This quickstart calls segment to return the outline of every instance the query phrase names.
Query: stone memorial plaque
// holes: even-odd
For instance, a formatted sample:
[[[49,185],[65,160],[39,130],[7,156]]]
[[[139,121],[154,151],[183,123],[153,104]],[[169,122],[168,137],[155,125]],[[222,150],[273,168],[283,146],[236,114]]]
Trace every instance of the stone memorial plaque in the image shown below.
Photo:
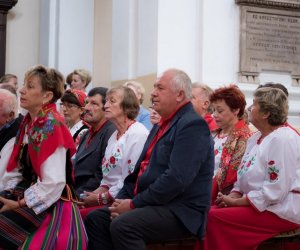
[[[242,75],[247,72],[259,73],[263,70],[281,71],[290,72],[292,76],[300,76],[300,12],[273,9],[242,6],[241,11],[241,35],[240,46],[241,50],[240,57],[240,70]],[[284,2],[295,2],[299,4],[300,0],[287,0]]]
[[[273,0],[273,2],[285,3],[292,4],[300,4],[300,0]]]
[[[251,6],[263,6],[272,8],[276,7],[283,8],[299,8],[300,6],[300,0],[236,0],[237,5],[238,4]]]

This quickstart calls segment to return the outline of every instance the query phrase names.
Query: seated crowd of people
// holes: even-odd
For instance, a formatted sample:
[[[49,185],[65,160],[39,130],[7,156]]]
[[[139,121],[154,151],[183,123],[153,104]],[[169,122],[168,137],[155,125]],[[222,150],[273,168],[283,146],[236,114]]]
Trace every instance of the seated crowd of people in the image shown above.
[[[155,80],[151,94],[151,108],[142,106],[146,91],[140,82],[128,81],[124,85],[110,88],[96,87],[87,92],[86,88],[92,79],[88,71],[81,69],[76,69],[66,77],[66,85],[63,75],[57,70],[37,64],[25,73],[24,83],[17,94],[17,77],[9,74],[1,78],[0,89],[0,249],[33,249],[35,245],[42,249],[116,249],[121,250],[146,249],[147,244],[156,243],[193,236],[199,239],[193,248],[207,250],[256,249],[264,241],[280,233],[300,228],[300,135],[287,121],[288,113],[288,92],[284,85],[271,83],[261,85],[253,92],[253,104],[246,109],[245,94],[235,85],[224,86],[213,90],[207,85],[192,82],[186,73],[178,69],[168,69]],[[298,244],[285,245],[286,249],[297,249]],[[22,115],[18,106],[28,112]],[[249,122],[255,127],[255,131],[249,127]]]

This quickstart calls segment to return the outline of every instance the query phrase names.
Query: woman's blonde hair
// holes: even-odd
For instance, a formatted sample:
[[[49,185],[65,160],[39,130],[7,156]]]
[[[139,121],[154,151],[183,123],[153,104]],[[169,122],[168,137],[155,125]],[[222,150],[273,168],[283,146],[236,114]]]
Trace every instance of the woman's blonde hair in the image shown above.
[[[91,75],[87,70],[83,69],[75,69],[72,73],[73,76],[75,74],[79,76],[82,82],[85,82],[85,89],[91,81],[92,79]]]

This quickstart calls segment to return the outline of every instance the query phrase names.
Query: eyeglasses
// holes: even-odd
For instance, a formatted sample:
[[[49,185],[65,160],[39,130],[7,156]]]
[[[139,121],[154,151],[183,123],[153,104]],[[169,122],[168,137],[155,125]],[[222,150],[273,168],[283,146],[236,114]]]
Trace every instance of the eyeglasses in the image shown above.
[[[80,108],[78,105],[69,103],[60,103],[60,107],[63,108],[69,109],[76,108]]]

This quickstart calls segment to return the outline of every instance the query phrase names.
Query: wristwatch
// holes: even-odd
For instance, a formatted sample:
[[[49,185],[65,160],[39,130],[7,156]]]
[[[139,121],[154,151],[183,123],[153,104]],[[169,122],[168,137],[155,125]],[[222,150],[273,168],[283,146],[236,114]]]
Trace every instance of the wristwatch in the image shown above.
[[[108,200],[105,194],[103,193],[101,194],[102,204],[106,205],[107,203],[108,205]]]

